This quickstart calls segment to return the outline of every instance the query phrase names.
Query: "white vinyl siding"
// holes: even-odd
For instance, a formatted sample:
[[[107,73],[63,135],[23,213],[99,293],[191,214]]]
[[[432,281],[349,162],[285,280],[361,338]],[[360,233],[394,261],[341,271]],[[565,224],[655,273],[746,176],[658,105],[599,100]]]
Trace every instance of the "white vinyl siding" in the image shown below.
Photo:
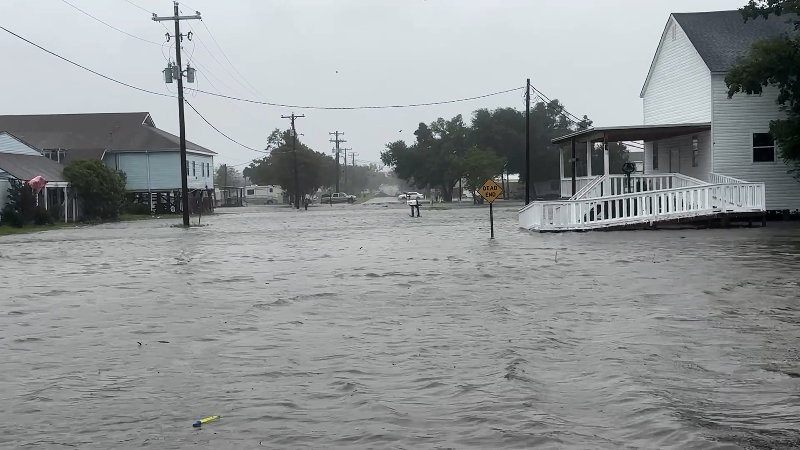
[[[766,186],[766,206],[768,210],[800,209],[800,184],[787,172],[789,168],[778,156],[775,162],[753,162],[753,133],[764,133],[769,131],[770,121],[784,117],[776,103],[777,93],[776,88],[766,88],[762,96],[738,94],[729,100],[723,74],[713,74],[713,129],[714,137],[713,172],[752,182],[764,182]]]
[[[642,93],[644,108],[644,124],[706,123],[711,121],[711,75],[706,65],[686,35],[674,19],[670,17],[666,30],[662,37],[651,72]],[[660,167],[664,163],[660,160]]]
[[[704,181],[708,179],[708,174],[711,170],[712,155],[711,150],[711,132],[705,132],[657,141],[659,166],[658,170],[653,169],[653,154],[654,142],[645,142],[645,173],[651,174],[660,173],[680,173]],[[697,168],[693,166],[693,139],[696,135],[698,142]]]
[[[15,154],[37,156],[41,156],[38,150],[29,146],[6,133],[0,132],[0,153]]]

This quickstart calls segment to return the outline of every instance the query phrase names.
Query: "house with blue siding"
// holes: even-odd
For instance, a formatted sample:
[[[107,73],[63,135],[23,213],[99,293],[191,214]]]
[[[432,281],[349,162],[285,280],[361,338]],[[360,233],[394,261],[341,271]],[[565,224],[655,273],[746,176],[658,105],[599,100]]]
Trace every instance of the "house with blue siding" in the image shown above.
[[[76,160],[89,159],[102,160],[107,166],[124,172],[127,177],[127,188],[135,201],[148,202],[154,212],[177,212],[180,208],[181,177],[179,137],[157,128],[151,115],[146,112],[108,113],[0,116],[0,131],[5,131],[39,149],[44,156],[63,164]],[[187,140],[187,174],[190,196],[197,201],[191,203],[213,205],[214,186],[213,182],[214,152],[206,148]]]

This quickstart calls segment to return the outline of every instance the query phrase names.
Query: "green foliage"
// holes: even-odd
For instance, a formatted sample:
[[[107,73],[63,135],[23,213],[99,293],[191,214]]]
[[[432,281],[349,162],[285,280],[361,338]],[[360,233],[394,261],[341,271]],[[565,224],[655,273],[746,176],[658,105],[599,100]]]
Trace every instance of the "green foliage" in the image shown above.
[[[77,194],[82,206],[83,220],[117,220],[125,209],[126,176],[123,172],[114,170],[106,166],[102,161],[94,160],[87,160],[83,161],[74,161],[64,168],[64,174]]]
[[[392,167],[399,178],[420,189],[429,187],[442,188],[444,201],[451,201],[453,185],[465,174],[463,160],[470,149],[475,148],[491,152],[507,163],[508,174],[525,173],[525,145],[526,127],[525,112],[511,108],[500,108],[495,110],[479,109],[472,114],[471,126],[465,126],[460,115],[449,121],[440,118],[429,126],[421,123],[416,132],[416,142],[410,145],[402,141],[388,143],[381,157],[385,164]],[[557,180],[559,176],[559,147],[552,144],[552,140],[578,130],[590,127],[592,122],[586,117],[577,122],[569,116],[560,102],[554,100],[547,103],[538,103],[530,109],[530,123],[531,175],[533,181]],[[612,169],[620,170],[623,162],[627,161],[627,152],[624,147],[611,145],[610,149]],[[602,167],[603,157],[600,150],[598,161],[593,160],[594,167]],[[481,153],[481,160],[487,156]]]
[[[24,216],[19,212],[12,207],[7,204],[2,211],[2,215],[0,225],[6,226],[10,226],[16,228],[22,228],[25,224]]]
[[[504,158],[497,155],[494,151],[474,146],[468,150],[459,165],[465,181],[464,188],[471,192],[476,191],[487,179],[492,178],[501,173],[506,162]]]
[[[34,224],[38,226],[51,225],[55,222],[51,214],[47,209],[41,206],[36,208],[34,218]]]
[[[407,181],[410,185],[420,189],[429,187],[441,189],[444,200],[448,202],[452,201],[453,188],[461,176],[460,162],[472,144],[470,128],[464,124],[462,116],[459,115],[448,121],[440,118],[428,125],[421,123],[415,132],[416,142],[409,147],[403,140],[387,144],[386,149],[381,155],[382,163],[393,167],[398,177]]]
[[[237,168],[226,165],[220,165],[217,169],[214,176],[214,184],[219,187],[229,186],[242,187],[244,186],[245,182],[243,175]]]
[[[127,202],[124,212],[127,214],[139,216],[142,215],[151,215],[152,213],[151,209],[149,204],[142,202]]]
[[[781,158],[792,168],[788,171],[800,181],[800,85],[796,76],[800,71],[800,37],[795,35],[784,35],[754,43],[746,56],[740,59],[734,67],[730,69],[725,79],[728,89],[728,96],[732,97],[738,93],[753,94],[761,94],[766,86],[778,88],[777,102],[786,113],[787,119],[770,121],[770,131],[780,149]],[[752,0],[741,10],[744,21],[775,15],[795,14],[800,12],[800,0]],[[791,16],[796,30],[800,29],[800,20],[795,16]]]
[[[35,194],[29,185],[19,180],[13,178],[8,180],[9,185],[6,204],[2,212],[2,223],[17,227],[22,227],[34,221],[37,207]]]
[[[292,138],[289,130],[283,131],[276,129],[269,136],[266,151],[271,152],[268,156],[253,162],[243,172],[245,176],[250,178],[255,183],[261,185],[280,185],[290,195],[294,195],[294,162],[295,154],[292,148]],[[330,156],[314,151],[301,142],[298,137],[296,144],[299,185],[300,194],[312,193],[321,187],[334,185],[335,181],[335,161]]]

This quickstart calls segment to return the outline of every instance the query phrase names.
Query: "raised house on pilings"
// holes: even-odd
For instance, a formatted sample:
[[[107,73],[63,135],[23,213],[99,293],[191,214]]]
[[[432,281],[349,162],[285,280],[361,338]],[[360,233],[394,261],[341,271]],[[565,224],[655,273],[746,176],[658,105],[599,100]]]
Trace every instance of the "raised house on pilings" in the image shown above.
[[[179,137],[157,128],[151,115],[146,112],[127,113],[52,114],[48,115],[10,115],[0,116],[0,131],[5,131],[41,150],[43,155],[64,165],[74,160],[94,159],[103,161],[107,166],[124,172],[127,177],[127,189],[134,202],[148,203],[154,213],[180,212],[181,208],[180,195],[181,190],[180,147]],[[187,140],[187,173],[191,213],[196,212],[202,203],[206,212],[214,207],[214,186],[213,173],[215,152]]]
[[[669,222],[701,221],[711,224],[718,220],[723,223],[739,219],[761,222],[767,211],[795,211],[800,209],[800,185],[788,172],[790,168],[779,158],[779,151],[769,133],[770,121],[784,117],[776,101],[778,93],[774,87],[766,87],[762,95],[738,94],[729,99],[724,76],[740,57],[746,54],[753,43],[793,31],[793,25],[784,17],[759,18],[745,23],[739,10],[670,14],[642,89],[644,125],[595,128],[573,133],[554,140],[562,149],[562,175],[565,162],[588,158],[588,170],[561,179],[561,201],[533,202],[520,210],[520,227],[540,231],[588,230],[605,228],[655,226]],[[609,175],[607,142],[644,141],[644,173],[633,173],[629,183],[625,175]],[[589,156],[594,146],[605,146],[605,167],[592,168]]]

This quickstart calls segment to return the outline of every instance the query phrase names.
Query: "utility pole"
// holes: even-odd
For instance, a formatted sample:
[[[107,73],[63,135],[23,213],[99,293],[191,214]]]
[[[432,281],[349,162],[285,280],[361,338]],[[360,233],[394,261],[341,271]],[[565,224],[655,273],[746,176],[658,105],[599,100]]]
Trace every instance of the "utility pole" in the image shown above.
[[[293,113],[289,116],[282,115],[281,119],[291,119],[291,134],[293,139],[292,146],[292,150],[294,154],[294,207],[299,210],[300,202],[299,198],[300,194],[299,180],[298,163],[296,148],[297,135],[295,125],[295,120],[298,118],[304,118],[304,115],[296,115]]]
[[[228,168],[227,164],[223,166],[225,170],[224,180],[224,184],[222,194],[224,202],[224,206],[227,206],[227,195],[228,189],[227,191],[228,181]]]
[[[526,120],[525,163],[525,203],[527,206],[530,202],[530,184],[531,180],[530,173],[531,168],[530,155],[530,104],[531,94],[530,90],[531,88],[530,79],[527,79],[526,84],[526,94],[525,92],[526,109],[525,116]]]
[[[190,227],[189,215],[188,174],[184,112],[183,72],[181,69],[182,65],[181,56],[181,44],[184,36],[180,33],[180,21],[185,20],[201,20],[200,11],[196,11],[194,16],[179,16],[179,3],[174,0],[174,15],[160,17],[153,13],[152,20],[158,22],[174,20],[176,45],[176,65],[172,66],[170,63],[164,71],[165,82],[171,83],[173,78],[177,78],[178,86],[178,99],[179,115],[181,174],[181,181],[182,193],[181,201],[184,227]],[[194,70],[187,65],[186,74],[187,82],[194,83]],[[191,32],[187,36],[191,41]],[[169,40],[169,33],[167,33],[167,39]]]
[[[348,187],[347,176],[347,151],[351,149],[343,148],[342,150],[343,154],[344,166],[344,189],[346,192]]]
[[[340,143],[344,143],[348,141],[339,138],[345,134],[343,132],[336,131],[328,134],[336,137],[329,142],[335,143],[336,175],[336,185],[335,183],[336,192],[339,192],[340,165]]]

